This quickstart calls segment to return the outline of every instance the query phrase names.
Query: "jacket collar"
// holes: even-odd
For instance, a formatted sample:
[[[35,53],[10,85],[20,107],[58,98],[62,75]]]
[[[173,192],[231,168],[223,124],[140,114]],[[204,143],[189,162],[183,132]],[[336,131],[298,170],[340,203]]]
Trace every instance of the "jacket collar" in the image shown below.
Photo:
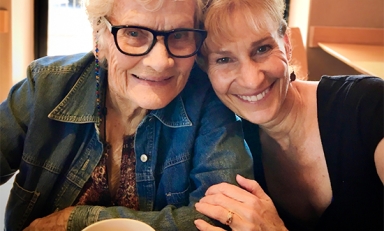
[[[71,123],[94,123],[99,121],[98,112],[96,102],[96,91],[95,66],[95,62],[93,62],[86,67],[70,91],[58,105],[49,113],[48,117],[54,120]],[[151,111],[149,114],[157,118],[165,125],[169,127],[175,127],[192,126],[192,123],[189,118],[185,109],[185,106],[180,93],[178,96],[165,107],[161,109]],[[103,69],[100,69],[100,89],[104,89],[103,79],[107,77],[107,71]]]

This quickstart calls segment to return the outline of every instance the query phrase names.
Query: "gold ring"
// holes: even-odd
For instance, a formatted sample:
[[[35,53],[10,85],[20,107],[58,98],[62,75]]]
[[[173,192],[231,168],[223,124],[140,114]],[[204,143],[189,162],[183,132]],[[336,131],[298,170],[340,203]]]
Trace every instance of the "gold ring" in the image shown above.
[[[227,225],[231,225],[233,220],[233,214],[235,214],[231,211],[228,211],[226,223],[225,221],[226,226]]]

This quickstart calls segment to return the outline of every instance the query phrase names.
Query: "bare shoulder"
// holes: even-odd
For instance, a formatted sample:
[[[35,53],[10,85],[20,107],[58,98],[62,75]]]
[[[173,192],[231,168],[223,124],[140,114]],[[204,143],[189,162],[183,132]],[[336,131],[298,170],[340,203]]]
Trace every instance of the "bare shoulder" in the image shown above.
[[[316,81],[303,81],[299,80],[292,83],[297,89],[301,96],[303,100],[308,102],[312,105],[316,105],[316,96],[318,84],[320,82]]]
[[[320,81],[306,81],[298,80],[293,83],[294,85],[295,83],[297,87],[303,89],[303,90],[314,91],[316,92],[319,82]]]

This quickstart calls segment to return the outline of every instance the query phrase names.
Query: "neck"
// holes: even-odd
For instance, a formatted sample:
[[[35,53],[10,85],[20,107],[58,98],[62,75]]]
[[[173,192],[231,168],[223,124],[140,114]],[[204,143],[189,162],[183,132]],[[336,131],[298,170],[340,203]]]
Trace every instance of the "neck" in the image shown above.
[[[147,113],[147,109],[142,108],[128,100],[124,99],[120,97],[116,94],[108,90],[107,93],[106,105],[107,109],[107,130],[112,131],[119,133],[123,135],[131,135],[136,132],[138,126],[141,121]]]
[[[108,89],[107,92],[106,106],[108,110],[112,110],[117,114],[118,114],[122,117],[127,118],[131,118],[136,112],[146,109],[141,108],[136,104],[126,99],[119,96],[119,95]]]
[[[306,118],[305,113],[305,109],[303,97],[302,98],[301,93],[297,87],[291,83],[288,89],[286,97],[276,117],[272,120],[264,124],[260,125],[262,136],[263,133],[277,142],[282,148],[284,150],[290,147],[292,138],[296,137],[298,133],[297,132],[298,130],[302,131],[302,126]]]

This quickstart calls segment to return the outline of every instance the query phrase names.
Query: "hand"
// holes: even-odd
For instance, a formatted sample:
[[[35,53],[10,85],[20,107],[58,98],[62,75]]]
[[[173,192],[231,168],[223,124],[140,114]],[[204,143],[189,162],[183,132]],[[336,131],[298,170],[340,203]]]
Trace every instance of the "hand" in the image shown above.
[[[229,212],[233,212],[231,225],[229,225],[233,231],[239,230],[243,231],[250,230],[261,230],[265,231],[270,230],[287,230],[278,214],[273,202],[256,181],[247,179],[237,174],[236,180],[242,188],[226,183],[221,183],[210,187],[203,198],[199,202],[195,204],[196,209],[203,214],[219,221],[225,225],[227,221]],[[213,226],[202,220],[196,220],[195,224],[198,229],[202,231],[220,231],[224,229]]]
[[[69,216],[73,210],[75,208],[73,207],[69,207],[59,211],[51,214],[45,217],[36,219],[27,227],[22,231],[38,231],[36,230],[43,231],[63,231],[67,230],[67,224]]]

